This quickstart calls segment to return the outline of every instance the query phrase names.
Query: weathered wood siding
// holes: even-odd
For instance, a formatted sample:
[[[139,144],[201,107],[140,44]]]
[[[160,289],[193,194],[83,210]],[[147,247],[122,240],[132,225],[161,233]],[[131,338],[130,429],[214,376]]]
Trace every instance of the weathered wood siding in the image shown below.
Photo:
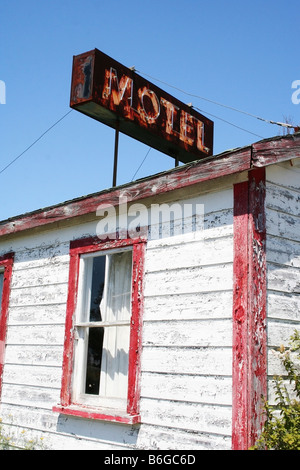
[[[273,388],[270,383],[274,374],[283,373],[284,371],[272,349],[277,348],[282,344],[287,346],[290,337],[295,329],[300,330],[300,168],[298,159],[293,165],[289,162],[271,166],[266,168],[266,212],[267,234],[267,283],[268,345],[268,359],[269,393],[273,397]]]
[[[0,414],[6,429],[18,436],[23,431],[26,439],[43,437],[45,447],[53,449],[127,449],[131,448],[166,449],[231,449],[232,337],[232,270],[233,192],[232,187],[196,197],[197,202],[204,205],[204,230],[163,238],[152,237],[146,246],[145,301],[141,385],[141,410],[142,424],[133,427],[98,421],[93,421],[64,416],[53,412],[51,408],[59,402],[60,394],[69,267],[69,242],[75,238],[96,235],[96,222],[21,237],[0,243],[0,254],[13,250],[15,254],[11,291],[1,406]]]
[[[144,325],[143,338],[141,404],[143,423],[147,424],[147,433],[143,432],[140,441],[151,447],[216,449],[231,447],[232,356],[232,271],[233,251],[232,247],[233,217],[233,203],[232,188],[221,192],[211,193],[198,199],[204,206],[204,231],[158,240],[150,241],[147,248]],[[150,442],[147,435],[151,436]]]

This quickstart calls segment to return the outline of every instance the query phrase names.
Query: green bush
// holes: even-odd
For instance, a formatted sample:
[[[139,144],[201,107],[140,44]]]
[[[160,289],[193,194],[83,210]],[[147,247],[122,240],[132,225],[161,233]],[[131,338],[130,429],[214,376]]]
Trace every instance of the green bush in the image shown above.
[[[292,386],[293,394],[293,398],[291,398],[286,386],[285,386],[283,377],[279,376],[274,377],[276,403],[273,407],[266,401],[264,405],[264,410],[266,419],[262,433],[253,450],[300,450],[300,375],[299,371],[300,367],[300,335],[296,330],[294,334],[290,339],[290,348],[281,347],[279,352],[281,360],[286,372],[286,377]]]

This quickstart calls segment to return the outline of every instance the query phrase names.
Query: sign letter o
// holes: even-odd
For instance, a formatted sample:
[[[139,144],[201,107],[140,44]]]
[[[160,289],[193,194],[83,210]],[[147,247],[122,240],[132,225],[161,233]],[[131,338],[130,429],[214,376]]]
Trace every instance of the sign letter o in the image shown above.
[[[141,103],[144,111],[148,119],[152,121],[153,122],[157,119],[160,114],[160,103],[157,96],[152,90],[148,89],[144,89],[144,90],[141,96]],[[149,100],[150,100],[152,104],[152,110],[149,109],[149,105],[145,104],[148,102],[149,104]],[[145,96],[149,98],[150,99],[146,101],[145,100]]]

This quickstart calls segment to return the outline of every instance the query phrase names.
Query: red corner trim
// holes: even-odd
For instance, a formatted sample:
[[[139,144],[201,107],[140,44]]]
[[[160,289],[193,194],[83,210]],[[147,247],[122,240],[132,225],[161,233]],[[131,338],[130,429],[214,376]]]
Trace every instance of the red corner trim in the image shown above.
[[[4,367],[5,349],[7,327],[8,313],[10,292],[10,288],[14,258],[14,253],[10,252],[0,257],[0,268],[4,268],[4,278],[2,296],[2,301],[0,311],[0,397],[1,399],[2,385],[3,371]]]
[[[233,415],[232,448],[236,450],[245,450],[255,443],[263,422],[261,397],[266,395],[267,391],[266,378],[267,369],[266,334],[266,238],[265,215],[265,168],[249,171],[249,181],[237,184],[234,188],[234,261],[233,270],[234,274],[233,297]]]

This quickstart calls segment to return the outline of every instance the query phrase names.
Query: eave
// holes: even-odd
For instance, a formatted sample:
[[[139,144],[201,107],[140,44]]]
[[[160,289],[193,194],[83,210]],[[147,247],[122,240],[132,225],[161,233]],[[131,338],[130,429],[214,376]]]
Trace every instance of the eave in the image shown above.
[[[300,157],[300,133],[291,135],[266,139],[246,147],[228,151],[219,155],[196,161],[137,181],[89,195],[5,220],[0,223],[0,237],[8,236],[32,229],[45,227],[61,222],[84,216],[95,212],[99,206],[118,206],[121,197],[126,197],[128,203],[167,193],[179,189],[191,187],[203,182],[251,170],[256,167],[261,167]]]

